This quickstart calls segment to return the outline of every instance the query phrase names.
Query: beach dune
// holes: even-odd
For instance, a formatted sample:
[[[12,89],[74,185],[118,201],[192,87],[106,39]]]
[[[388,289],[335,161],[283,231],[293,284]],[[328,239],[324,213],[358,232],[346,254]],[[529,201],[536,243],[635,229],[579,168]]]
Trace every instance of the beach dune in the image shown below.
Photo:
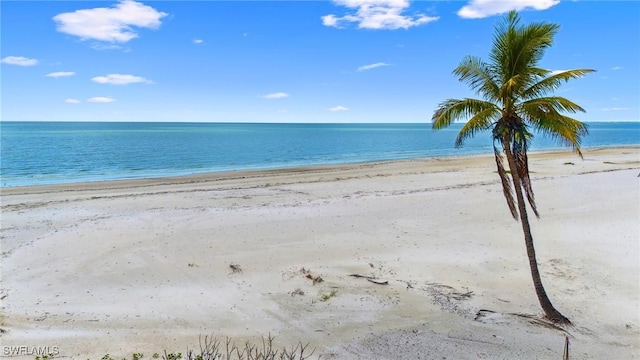
[[[541,219],[532,218],[532,229],[543,281],[553,304],[575,324],[563,330],[544,326],[530,276],[520,224],[512,219],[504,199],[492,156],[486,155],[248,172],[234,172],[181,177],[2,189],[1,343],[4,356],[19,347],[48,347],[69,358],[100,358],[107,353],[120,358],[141,351],[147,356],[165,350],[186,353],[187,348],[197,348],[199,334],[255,341],[271,333],[282,347],[308,342],[320,359],[467,359],[562,358],[565,335],[570,337],[572,359],[632,359],[640,356],[640,147],[584,149],[584,160],[570,152],[531,153],[530,170]],[[34,358],[23,351],[16,358]]]

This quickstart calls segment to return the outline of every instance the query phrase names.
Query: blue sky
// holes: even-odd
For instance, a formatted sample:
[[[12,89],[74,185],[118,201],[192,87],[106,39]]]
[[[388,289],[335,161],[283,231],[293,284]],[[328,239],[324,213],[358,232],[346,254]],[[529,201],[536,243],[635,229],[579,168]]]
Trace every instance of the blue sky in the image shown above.
[[[259,122],[428,122],[438,103],[447,98],[476,97],[450,73],[466,54],[487,58],[496,22],[510,9],[519,9],[524,22],[545,21],[561,24],[554,47],[549,50],[540,65],[551,70],[590,68],[598,72],[567,83],[557,93],[582,105],[588,112],[575,116],[582,121],[640,121],[640,2],[529,0],[412,1],[391,0],[281,1],[1,1],[1,121],[158,121]]]

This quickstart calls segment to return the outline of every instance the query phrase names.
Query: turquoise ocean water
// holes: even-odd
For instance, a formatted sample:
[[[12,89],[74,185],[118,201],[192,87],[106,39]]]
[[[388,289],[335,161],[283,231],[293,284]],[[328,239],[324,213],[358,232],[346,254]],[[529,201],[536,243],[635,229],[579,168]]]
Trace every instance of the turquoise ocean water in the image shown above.
[[[492,153],[491,133],[479,134],[462,148],[453,148],[455,138],[462,125],[456,124],[445,130],[433,131],[429,124],[322,124],[173,123],[69,122],[4,122],[0,123],[1,154],[0,152],[1,187],[184,175],[199,173],[254,169],[266,169],[313,165],[349,163],[487,153]],[[640,144],[640,122],[589,123],[590,134],[584,139],[583,147],[595,147]],[[561,148],[556,142],[541,135],[536,135],[531,146],[531,151]]]

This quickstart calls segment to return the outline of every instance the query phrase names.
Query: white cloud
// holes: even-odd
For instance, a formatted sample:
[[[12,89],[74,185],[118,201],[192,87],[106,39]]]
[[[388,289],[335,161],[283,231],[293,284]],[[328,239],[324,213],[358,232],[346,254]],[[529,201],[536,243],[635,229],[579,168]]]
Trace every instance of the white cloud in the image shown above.
[[[264,95],[263,95],[258,96],[265,99],[280,99],[289,97],[289,94],[282,92],[275,92],[277,93],[272,93]]]
[[[600,110],[605,111],[620,111],[629,110],[629,108],[627,107],[611,107],[607,108],[603,108]]]
[[[72,104],[76,104],[81,103],[81,101],[77,99],[71,98],[69,98],[64,101],[67,103]]]
[[[47,74],[44,76],[49,77],[57,78],[62,77],[69,77],[75,75],[75,72],[53,72],[48,74]]]
[[[495,15],[503,14],[513,10],[519,11],[531,8],[537,10],[545,10],[560,3],[560,0],[470,0],[468,4],[462,7],[457,13],[460,17],[472,19],[483,18]]]
[[[389,66],[391,65],[389,64],[380,62],[378,63],[377,63],[361,66],[357,68],[357,71],[364,71],[369,70],[380,67]]]
[[[204,41],[201,39],[194,39],[193,42],[195,44],[202,44]]]
[[[142,77],[132,75],[116,74],[109,74],[105,76],[98,76],[91,79],[93,81],[101,84],[124,85],[134,83],[151,83],[153,82]]]
[[[336,15],[331,14],[330,15],[326,15],[321,17],[323,25],[325,26],[332,27],[339,27],[339,25],[338,24],[340,19],[335,16]]]
[[[114,44],[96,43],[92,43],[90,47],[95,50],[103,51],[104,50],[122,50],[125,52],[129,52],[129,48],[125,48],[119,45]]]
[[[87,100],[88,102],[97,103],[107,103],[114,102],[115,100],[115,99],[107,97],[92,97]]]
[[[339,17],[333,14],[326,15],[321,17],[323,25],[333,27],[340,28],[342,23],[349,22],[358,23],[358,28],[367,29],[381,29],[385,30],[404,29],[428,23],[439,19],[439,17],[432,17],[421,14],[410,16],[401,14],[410,6],[409,0],[333,0],[334,4],[346,7],[350,9],[356,9],[355,13]]]
[[[616,66],[611,69],[613,70],[621,70],[624,68],[621,66]]]
[[[11,65],[26,66],[33,66],[37,64],[39,60],[35,59],[32,59],[20,56],[8,56],[3,58],[0,62]]]
[[[157,29],[161,24],[160,19],[168,14],[160,12],[151,7],[132,0],[121,0],[118,4],[109,8],[101,8],[83,9],[72,12],[59,14],[53,17],[57,25],[57,31],[68,34],[80,37],[81,40],[91,39],[108,42],[123,43],[139,36],[133,27],[153,29]]]
[[[347,111],[348,109],[349,108],[339,105],[328,109],[327,110],[327,111],[334,112]]]

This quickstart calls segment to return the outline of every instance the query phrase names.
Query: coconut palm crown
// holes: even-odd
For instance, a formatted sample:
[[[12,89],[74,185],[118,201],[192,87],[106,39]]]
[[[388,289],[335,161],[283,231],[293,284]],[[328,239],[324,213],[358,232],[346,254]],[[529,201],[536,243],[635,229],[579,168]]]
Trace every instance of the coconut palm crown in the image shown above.
[[[587,125],[562,113],[584,112],[583,108],[564,97],[552,96],[552,92],[571,79],[579,78],[595,70],[577,69],[554,72],[537,66],[546,49],[551,46],[560,25],[547,23],[533,23],[520,26],[520,17],[516,11],[511,11],[496,28],[488,63],[475,56],[466,56],[452,73],[462,82],[467,83],[483,99],[449,99],[440,103],[432,118],[432,127],[436,130],[447,127],[457,120],[468,120],[461,129],[455,142],[456,147],[462,146],[465,140],[481,132],[491,130],[498,173],[502,183],[504,195],[513,218],[521,221],[535,290],[546,318],[555,322],[569,324],[569,320],[553,307],[542,285],[536,259],[524,196],[535,215],[539,216],[535,201],[528,170],[527,151],[533,135],[531,129],[558,140],[561,144],[571,146],[581,157],[580,146],[582,137],[587,134]],[[505,156],[509,167],[509,174],[505,169],[503,162]]]

